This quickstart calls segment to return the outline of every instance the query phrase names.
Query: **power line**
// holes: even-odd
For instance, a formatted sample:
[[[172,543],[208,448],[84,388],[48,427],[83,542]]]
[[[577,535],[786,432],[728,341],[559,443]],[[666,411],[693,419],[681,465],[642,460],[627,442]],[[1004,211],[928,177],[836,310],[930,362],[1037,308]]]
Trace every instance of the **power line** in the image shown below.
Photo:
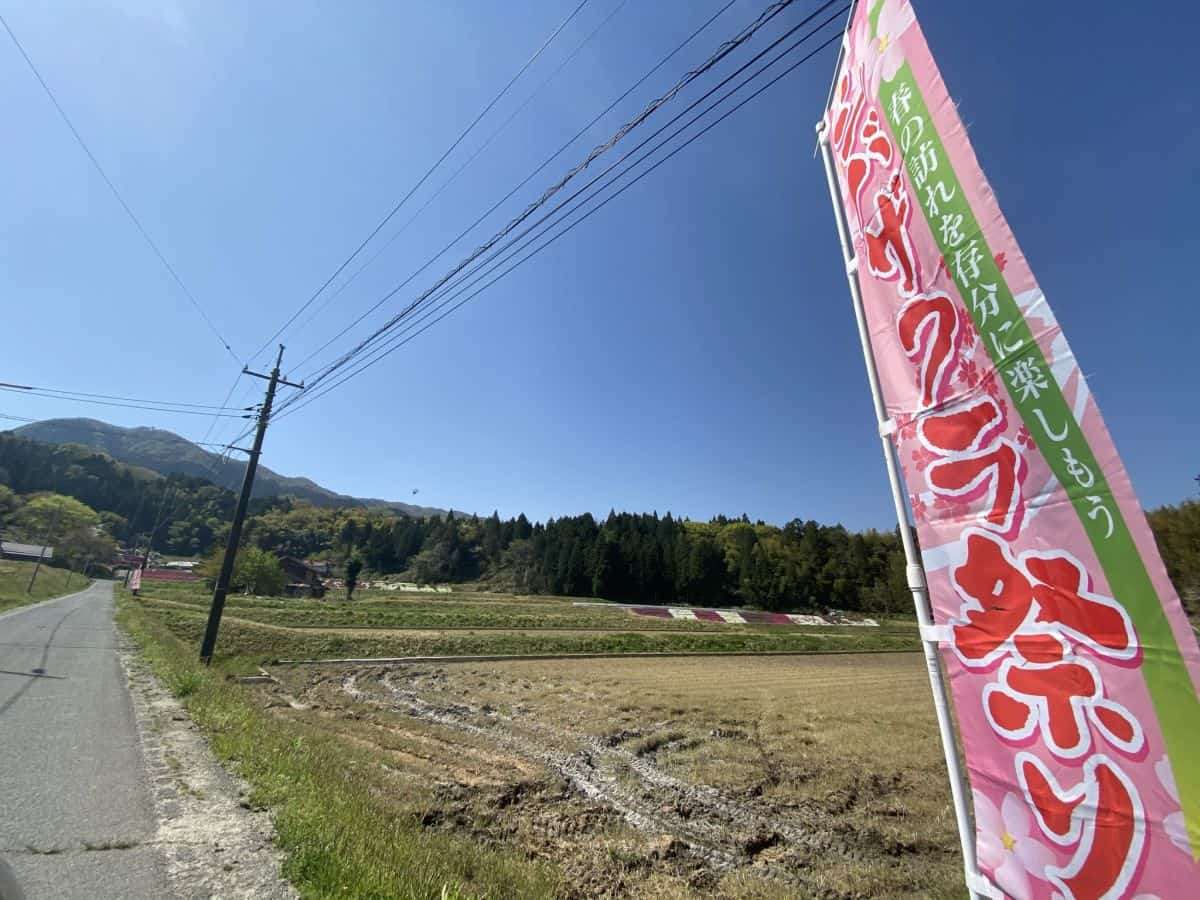
[[[122,195],[72,121],[5,18],[0,13],[0,21],[13,43],[54,107],[89,160],[145,242],[230,356],[240,363],[237,356],[172,264],[167,259]],[[138,399],[82,392],[59,391],[52,389],[37,389],[22,392],[41,396],[151,411],[173,412],[182,414],[207,415],[212,411],[212,418],[206,438],[219,418],[244,418],[223,412],[232,394],[233,387],[220,407],[180,402],[143,401]]]
[[[464,297],[432,321],[413,332],[415,326],[428,319],[490,273],[487,272],[448,296],[407,325],[357,367],[332,384],[315,394],[306,397],[292,408],[281,413],[280,418],[314,402],[404,345],[478,295],[577,226],[715,126],[819,52],[834,43],[841,35],[836,34],[739,103],[620,189],[476,290]],[[559,222],[573,214],[598,194],[600,190],[561,217]],[[611,184],[632,169],[634,163],[604,186]],[[552,223],[539,234],[534,235],[527,245],[558,223]],[[651,150],[651,154],[667,143],[669,139]],[[505,260],[501,259],[490,271],[495,271]],[[846,11],[849,7],[844,7],[833,18]],[[517,248],[508,258],[521,249]],[[648,157],[647,153],[638,162]]]
[[[231,384],[220,407],[227,408],[237,387],[245,373],[245,369],[239,370],[235,378]],[[194,443],[202,444],[206,443],[217,425],[221,417],[214,414],[200,441]],[[252,405],[251,407],[242,407],[248,410],[253,409]]]
[[[193,408],[205,410],[227,410],[231,408],[224,404],[218,406],[178,401],[155,400],[77,391],[36,386],[18,385],[0,382],[0,388],[45,394],[61,395],[65,398],[101,399]]]
[[[93,399],[47,393],[43,393],[36,389],[28,389],[17,386],[0,385],[0,390],[12,392],[28,396],[112,407],[128,408],[185,415],[212,416],[224,418],[252,418],[249,414],[233,412],[223,412],[218,410],[214,413],[207,409],[195,409],[161,405],[152,405],[155,401],[129,403],[110,400]]]
[[[302,329],[309,325],[398,239],[421,215],[458,177],[528,106],[537,95],[555,79],[578,54],[624,7],[629,0],[621,0],[612,10],[559,64],[526,98],[479,146],[422,204],[375,252],[333,291],[328,294],[325,299],[301,325]],[[515,190],[524,185],[533,176],[529,175]]]
[[[405,286],[451,249],[527,184],[598,122],[694,40],[734,4],[738,0],[727,0],[727,2],[672,50],[548,157],[466,228],[398,285],[398,289]],[[299,369],[359,324],[388,300],[391,294],[382,298],[348,325],[303,359],[295,368]]]
[[[496,244],[541,205],[540,202],[531,206],[508,226],[469,256],[382,326],[313,377],[310,386],[315,386],[346,364],[424,303],[435,293],[445,287],[469,265],[492,249]],[[735,78],[783,41],[839,0],[828,1],[757,54],[627,152],[556,206],[548,213],[518,234],[513,240],[517,241],[582,194],[598,181],[730,81]],[[602,147],[611,147],[630,127],[624,126],[615,137]],[[756,24],[762,26],[769,18],[765,13]],[[664,96],[673,96],[680,90],[678,85]],[[647,109],[655,109],[662,104],[656,101]],[[543,198],[553,197],[552,191],[547,191]],[[394,288],[387,296],[393,296],[400,288]],[[703,71],[711,66],[705,65],[694,71]],[[559,185],[565,184],[568,179],[563,179]],[[581,171],[581,165],[572,171]]]
[[[251,362],[276,341],[291,324],[313,303],[350,263],[385,226],[482,119],[504,96],[520,77],[541,55],[557,36],[585,6],[588,0],[581,0],[571,13],[557,26],[534,53],[517,71],[465,129],[354,250],[334,271],[326,280],[251,357]]]
[[[28,423],[34,423],[40,420],[24,417],[16,416],[5,414],[0,414],[0,419],[16,421]]]
[[[448,296],[408,325],[354,369],[335,382],[315,394],[306,396],[289,409],[281,410],[280,418],[297,411],[327,394],[405,344],[478,295],[587,219],[724,120],[817,54],[838,40],[840,33],[833,35],[732,107],[625,185],[473,292],[465,296],[444,312],[415,331],[414,327],[432,316],[489,274],[485,273]],[[795,51],[800,45],[843,14],[850,7],[843,7],[760,69],[649,151],[575,207],[559,218],[560,222],[573,215],[602,191],[673,139],[685,129],[785,57]],[[559,223],[554,222],[526,242],[526,246]],[[494,271],[506,260],[500,259],[490,270]],[[508,258],[521,250],[518,246]]]
[[[702,118],[797,49],[822,29],[836,20],[846,11],[844,7],[831,15],[739,84],[719,98],[607,181],[560,215],[557,214],[587,191],[598,181],[730,81],[736,77],[797,31],[809,23],[838,0],[829,1],[786,32],[657,130],[540,219],[493,253],[489,258],[483,259],[448,283],[430,298],[456,290],[460,293],[486,276],[486,272],[458,290],[472,275],[489,266],[493,272],[504,262],[504,257],[510,258],[522,249],[522,239],[539,226],[557,216],[555,220],[524,241],[525,247],[577,211]]]
[[[230,356],[240,363],[237,356],[176,270],[166,258],[121,194],[79,132],[4,17],[0,14],[0,21],[22,57],[56,110],[88,158],[141,236]]]
[[[347,363],[382,335],[387,332],[466,267],[488,252],[559,192],[594,161],[617,145],[624,137],[646,120],[693,81],[711,69],[791,4],[794,0],[780,0],[763,11],[758,18],[733,38],[722,43],[712,55],[700,65],[690,70],[665,93],[649,103],[640,113],[620,127],[610,139],[594,148],[587,157],[544,191],[542,195],[492,237],[460,262],[400,312],[320,372],[312,381],[314,386]],[[395,295],[401,289],[401,284],[387,293],[380,303]],[[828,0],[825,9],[837,0]]]

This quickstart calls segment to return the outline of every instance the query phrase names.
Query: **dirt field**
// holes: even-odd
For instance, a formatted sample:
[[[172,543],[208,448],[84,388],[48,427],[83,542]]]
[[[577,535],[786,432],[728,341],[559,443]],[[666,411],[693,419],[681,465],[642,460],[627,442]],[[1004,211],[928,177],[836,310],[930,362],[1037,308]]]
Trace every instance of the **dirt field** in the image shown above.
[[[843,656],[512,662],[410,667],[272,668],[279,683],[257,687],[259,699],[270,711],[373,752],[384,775],[380,789],[399,812],[417,814],[425,826],[516,850],[562,869],[567,897],[828,897],[959,896],[961,881],[953,818],[924,669],[917,653]]]

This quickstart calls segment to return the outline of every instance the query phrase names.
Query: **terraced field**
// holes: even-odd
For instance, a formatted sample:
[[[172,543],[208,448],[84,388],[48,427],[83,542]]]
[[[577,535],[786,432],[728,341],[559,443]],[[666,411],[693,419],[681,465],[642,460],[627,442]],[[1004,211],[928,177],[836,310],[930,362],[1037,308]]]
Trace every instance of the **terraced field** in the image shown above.
[[[219,643],[220,655],[250,667],[269,660],[326,658],[512,654],[709,653],[763,653],[915,650],[916,632],[911,623],[885,623],[883,627],[741,625],[639,616],[619,607],[576,606],[568,599],[465,594],[366,596],[353,602],[232,596],[227,603]],[[199,643],[210,602],[200,585],[155,584],[134,601],[152,611],[185,643]]]

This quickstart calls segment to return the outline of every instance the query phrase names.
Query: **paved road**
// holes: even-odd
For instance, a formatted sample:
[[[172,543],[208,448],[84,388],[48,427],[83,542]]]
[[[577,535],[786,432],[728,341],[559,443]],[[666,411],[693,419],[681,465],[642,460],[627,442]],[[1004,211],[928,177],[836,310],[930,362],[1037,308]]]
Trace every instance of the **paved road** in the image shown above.
[[[98,582],[79,593],[0,615],[0,856],[10,864],[29,900],[40,898],[161,898],[166,876],[163,859],[153,845],[141,846],[155,837],[156,823],[153,802],[127,687],[118,657],[111,582]]]

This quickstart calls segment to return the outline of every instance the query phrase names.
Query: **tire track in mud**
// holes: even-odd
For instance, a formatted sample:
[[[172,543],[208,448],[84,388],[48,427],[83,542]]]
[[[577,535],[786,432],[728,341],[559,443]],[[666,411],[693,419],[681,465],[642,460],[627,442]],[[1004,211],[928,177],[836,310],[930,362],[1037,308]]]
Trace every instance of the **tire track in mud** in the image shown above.
[[[683,782],[663,770],[652,761],[619,745],[621,741],[646,733],[644,729],[604,738],[574,733],[539,722],[504,715],[495,710],[462,703],[436,704],[422,698],[412,687],[397,683],[392,672],[369,673],[382,690],[382,695],[360,686],[358,671],[343,674],[340,690],[352,700],[480,737],[506,751],[536,761],[557,774],[588,800],[616,811],[631,827],[649,835],[667,835],[689,856],[718,872],[752,864],[756,872],[793,883],[802,877],[798,869],[754,860],[760,850],[778,846],[807,858],[816,853],[849,857],[852,847],[831,827],[803,828],[783,820],[781,811],[757,808],[754,804],[731,797],[713,786]],[[804,809],[805,817],[826,826],[826,817],[819,808]],[[579,748],[573,751],[552,749],[537,737]],[[670,723],[664,722],[651,726],[650,732]]]

